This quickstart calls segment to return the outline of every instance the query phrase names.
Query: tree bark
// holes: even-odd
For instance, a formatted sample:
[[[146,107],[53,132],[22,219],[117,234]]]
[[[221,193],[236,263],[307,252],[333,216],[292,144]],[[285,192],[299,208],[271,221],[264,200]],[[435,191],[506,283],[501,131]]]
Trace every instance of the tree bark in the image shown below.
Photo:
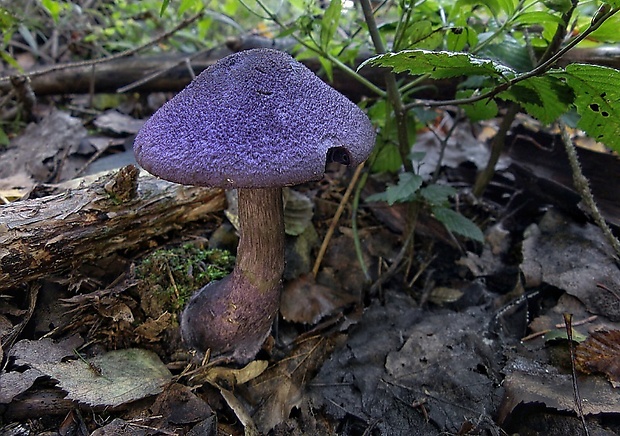
[[[136,247],[139,243],[203,218],[206,214],[223,210],[227,204],[223,190],[178,185],[147,175],[141,175],[135,166],[130,165],[109,176],[100,179],[88,186],[41,198],[10,203],[0,207],[0,290],[16,287],[26,282],[65,271],[86,261],[101,258],[120,250]]]

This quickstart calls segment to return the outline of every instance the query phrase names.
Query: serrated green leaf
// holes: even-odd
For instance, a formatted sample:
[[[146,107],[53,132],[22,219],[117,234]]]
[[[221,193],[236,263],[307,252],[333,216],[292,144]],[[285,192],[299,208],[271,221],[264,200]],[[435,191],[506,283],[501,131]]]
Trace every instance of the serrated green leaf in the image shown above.
[[[470,104],[466,104],[461,106],[465,112],[470,121],[475,122],[490,119],[497,116],[498,110],[497,103],[491,99],[485,99]],[[456,98],[461,99],[472,97],[475,90],[461,90],[456,92]],[[489,91],[484,89],[479,91],[480,94]]]
[[[543,123],[549,124],[555,121],[568,110],[569,106],[574,101],[574,95],[572,89],[556,77],[547,76],[532,77],[521,82],[497,96],[500,98],[519,103],[528,113]]]
[[[490,58],[499,60],[503,64],[519,72],[523,72],[531,70],[533,67],[530,55],[527,48],[523,43],[508,35],[507,35],[498,43],[490,44],[482,51],[478,53],[479,55]]]
[[[429,205],[434,206],[438,206],[445,205],[448,201],[451,196],[455,195],[457,191],[453,187],[446,185],[432,184],[427,186],[420,189],[420,194],[426,201]]]
[[[514,10],[515,6],[515,2],[511,0],[460,0],[456,3],[456,7],[462,7],[462,5],[470,5],[479,6],[481,5],[487,7],[493,16],[497,17],[500,13],[511,14]]]
[[[566,67],[565,71],[552,71],[547,74],[562,79],[573,89],[575,96],[574,104],[581,118],[578,123],[578,127],[585,131],[592,138],[603,143],[615,151],[620,153],[620,71],[612,68],[593,65],[577,64],[571,64]]]
[[[329,5],[325,11],[321,22],[320,39],[321,47],[325,50],[333,38],[338,27],[341,14],[342,3],[341,0],[331,0]]]
[[[446,48],[450,51],[456,51],[456,52],[464,50],[464,49],[468,43],[471,46],[475,46],[477,38],[477,35],[474,29],[470,27],[459,26],[450,28],[446,33]]]
[[[564,24],[561,18],[558,16],[548,12],[549,11],[535,11],[531,12],[526,12],[518,15],[513,21],[514,24],[523,25],[542,25],[551,24],[562,25]],[[570,0],[560,0],[560,2],[566,1],[569,7],[571,6]]]
[[[387,201],[390,206],[397,202],[404,202],[413,200],[413,197],[422,185],[423,180],[421,176],[410,172],[400,173],[397,185],[390,186],[386,189]]]
[[[432,78],[437,79],[472,75],[495,76],[503,77],[512,74],[513,70],[489,59],[484,59],[465,53],[442,51],[419,50],[405,50],[395,53],[386,53],[369,59],[362,64],[360,68],[367,63],[377,66],[391,67],[395,73],[409,72],[414,75],[428,74]]]
[[[438,48],[443,41],[443,32],[434,31],[432,25],[431,21],[426,20],[423,20],[412,23],[406,30],[404,37],[405,45],[401,44],[401,47],[432,50]]]
[[[440,221],[445,226],[448,231],[478,242],[483,242],[484,238],[483,234],[479,227],[469,219],[463,215],[448,208],[444,207],[433,207],[432,211],[436,219]]]
[[[588,36],[588,40],[613,44],[620,41],[620,32],[617,31],[620,26],[620,14],[615,14],[600,25],[600,27],[593,32]]]
[[[422,41],[430,36],[433,32],[432,25],[430,21],[426,20],[421,20],[411,24],[405,31],[404,38],[408,47],[410,47]]]
[[[399,174],[399,180],[397,185],[388,186],[385,192],[373,194],[366,199],[367,202],[386,201],[391,206],[397,202],[401,202],[412,201],[416,193],[421,186],[423,181],[421,176],[410,172],[407,172]]]
[[[387,202],[387,195],[385,191],[384,192],[380,192],[373,194],[367,197],[365,201],[369,203],[378,202]]]

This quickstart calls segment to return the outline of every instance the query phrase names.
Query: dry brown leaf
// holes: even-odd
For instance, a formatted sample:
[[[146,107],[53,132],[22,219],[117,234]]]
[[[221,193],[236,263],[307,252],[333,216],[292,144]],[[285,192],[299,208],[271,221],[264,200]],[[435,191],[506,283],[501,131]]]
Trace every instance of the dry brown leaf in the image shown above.
[[[606,375],[608,379],[615,388],[620,387],[620,331],[617,330],[613,331],[600,331],[594,332],[583,342],[576,347],[575,364],[580,371],[588,374],[593,373],[602,373]]]
[[[351,295],[316,283],[311,275],[302,276],[295,280],[288,282],[282,294],[281,300],[280,311],[284,319],[288,321],[307,324],[315,324],[325,316],[333,314],[354,303],[358,300]]]
[[[148,342],[155,342],[161,339],[160,337],[161,333],[171,326],[173,316],[169,312],[165,312],[156,319],[149,319],[135,329],[135,334]]]
[[[235,386],[246,383],[251,380],[257,377],[264,372],[268,365],[268,361],[256,360],[249,363],[244,367],[239,369],[231,368],[223,366],[215,366],[208,369],[206,373],[193,379],[194,382],[204,383],[208,383],[219,388],[224,388],[231,389]]]

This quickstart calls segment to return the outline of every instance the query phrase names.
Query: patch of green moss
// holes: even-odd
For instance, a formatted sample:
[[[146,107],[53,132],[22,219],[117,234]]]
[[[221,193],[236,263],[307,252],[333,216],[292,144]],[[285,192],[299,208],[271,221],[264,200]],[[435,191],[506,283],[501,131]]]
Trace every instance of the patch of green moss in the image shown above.
[[[183,307],[193,292],[214,280],[219,280],[231,272],[235,263],[235,256],[226,250],[216,249],[204,249],[191,243],[187,243],[177,247],[155,250],[143,259],[141,263],[136,266],[136,277],[141,280],[142,305],[146,312],[154,316],[165,311],[175,313]]]

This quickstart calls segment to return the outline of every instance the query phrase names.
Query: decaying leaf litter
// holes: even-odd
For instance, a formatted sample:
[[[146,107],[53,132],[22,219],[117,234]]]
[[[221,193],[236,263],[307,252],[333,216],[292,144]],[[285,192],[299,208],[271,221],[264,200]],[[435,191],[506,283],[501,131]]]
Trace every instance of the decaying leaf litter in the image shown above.
[[[220,208],[100,256],[77,258],[30,281],[1,288],[0,311],[3,368],[0,377],[0,399],[4,433],[59,431],[70,434],[179,434],[253,433],[296,434],[489,434],[566,431],[579,432],[563,313],[573,313],[573,338],[579,339],[576,363],[583,410],[592,434],[617,434],[620,399],[618,385],[620,278],[616,261],[599,231],[578,208],[569,184],[556,182],[554,163],[536,162],[546,170],[527,172],[531,162],[508,149],[489,194],[479,203],[469,202],[466,194],[475,169],[485,163],[484,129],[477,132],[461,122],[448,142],[442,165],[442,180],[460,189],[456,206],[485,230],[484,245],[454,238],[428,214],[420,213],[413,255],[402,257],[405,206],[363,202],[358,212],[359,235],[352,230],[350,206],[340,221],[315,279],[310,272],[318,249],[352,173],[334,165],[322,182],[293,187],[287,217],[287,267],[280,319],[256,360],[241,368],[206,361],[197,366],[179,341],[178,314],[189,291],[229,271],[236,241],[234,208]],[[64,110],[44,107],[39,122],[31,124],[4,153],[2,197],[8,201],[0,211],[1,239],[14,225],[6,221],[12,206],[51,196],[69,197],[91,187],[109,195],[104,186],[121,185],[116,195],[136,188],[138,199],[149,176],[136,173],[126,186],[119,182],[119,170],[132,163],[131,142],[140,122],[130,111],[103,112],[93,119],[82,119]],[[427,153],[420,172],[430,177],[435,167],[432,157],[440,145],[438,137],[453,120],[449,112],[438,112],[437,131],[419,133],[417,149]],[[511,143],[547,143],[552,134],[520,129]],[[19,253],[2,253],[3,270],[19,267]],[[365,264],[371,277],[368,283],[357,259],[354,244],[358,236]],[[600,153],[597,168],[618,168],[617,159]],[[62,220],[88,206],[79,204],[50,219]],[[130,208],[135,196],[113,198],[121,207]],[[362,196],[367,197],[380,189],[370,178]],[[94,200],[103,215],[109,206]],[[611,207],[608,221],[619,222]],[[31,144],[45,144],[32,154]],[[94,136],[85,127],[98,128]]]

